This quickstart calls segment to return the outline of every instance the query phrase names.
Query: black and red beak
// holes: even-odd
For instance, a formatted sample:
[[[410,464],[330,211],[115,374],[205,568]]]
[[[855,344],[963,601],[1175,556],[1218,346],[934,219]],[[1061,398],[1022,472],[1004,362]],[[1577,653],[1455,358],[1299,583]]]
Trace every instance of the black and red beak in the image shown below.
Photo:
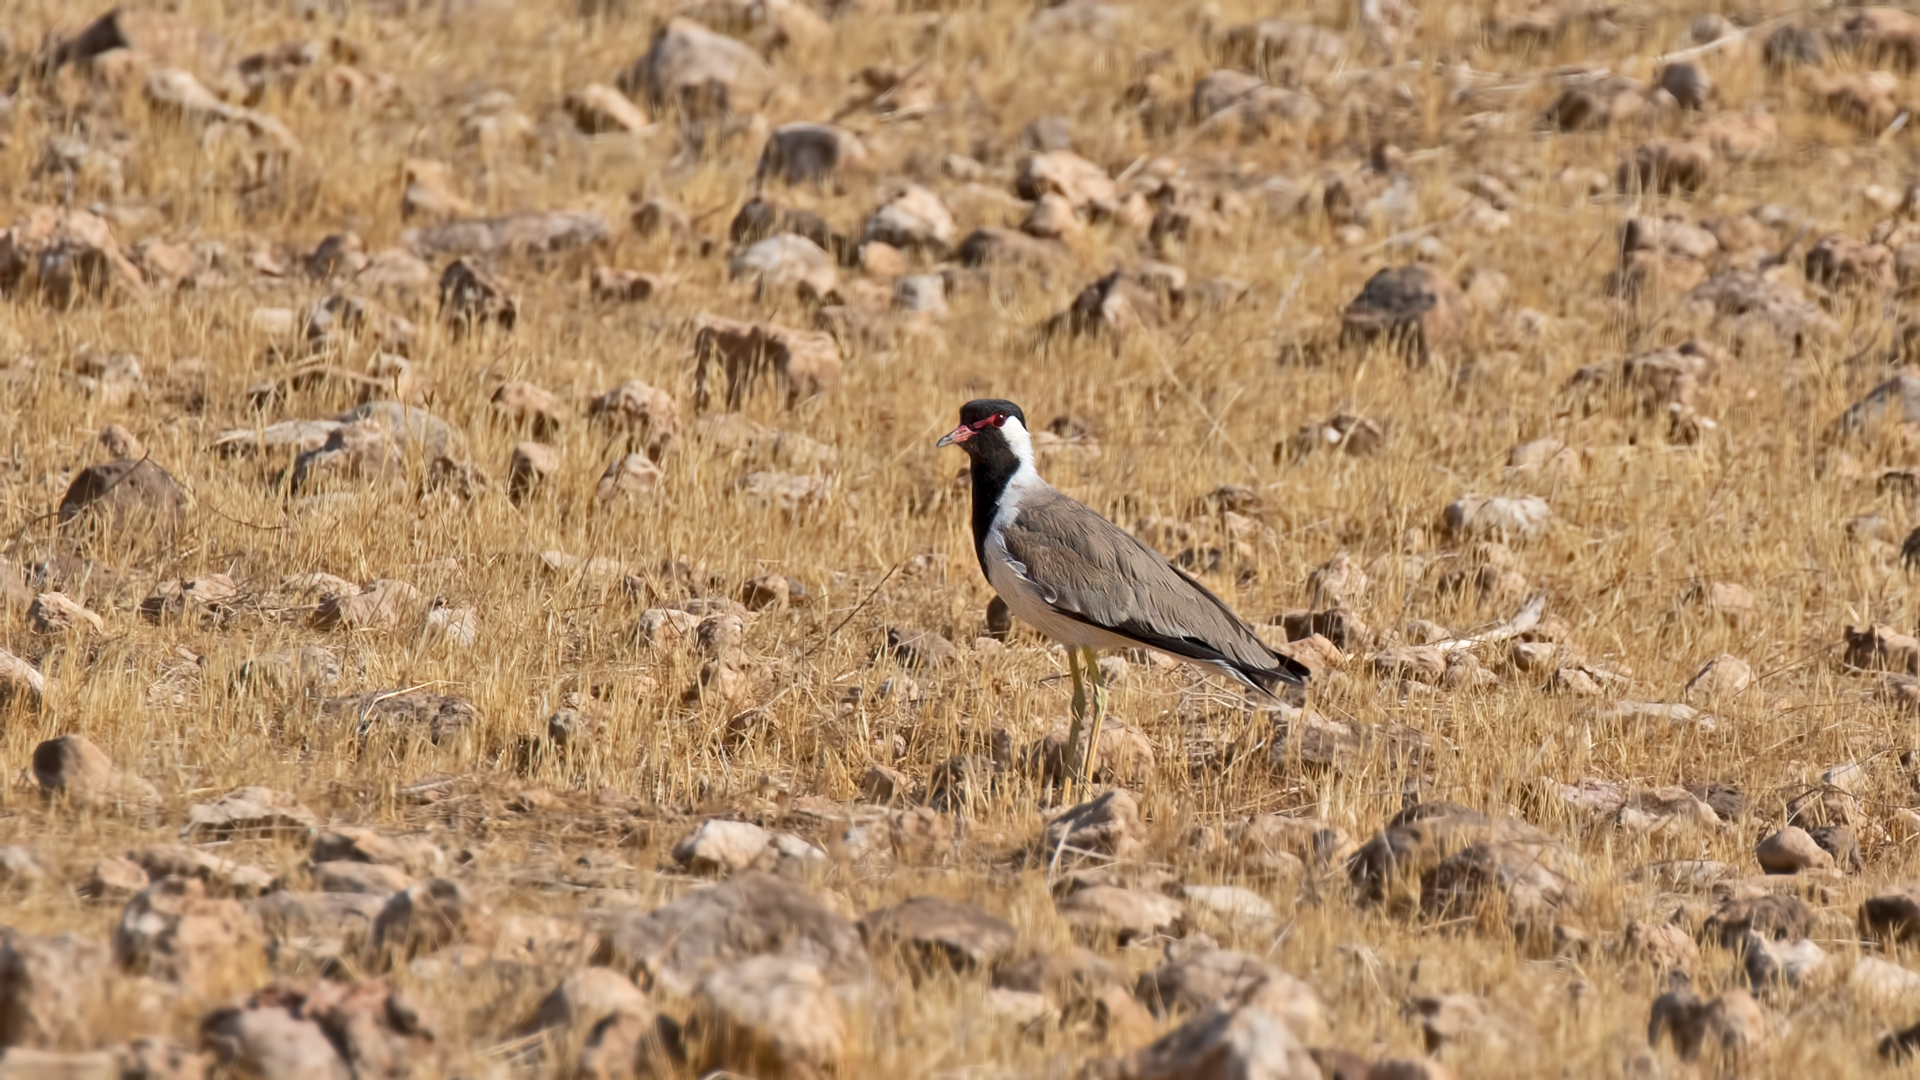
[[[936,448],[941,448],[965,442],[976,434],[975,429],[966,423],[962,423],[957,427],[939,440],[936,444]]]

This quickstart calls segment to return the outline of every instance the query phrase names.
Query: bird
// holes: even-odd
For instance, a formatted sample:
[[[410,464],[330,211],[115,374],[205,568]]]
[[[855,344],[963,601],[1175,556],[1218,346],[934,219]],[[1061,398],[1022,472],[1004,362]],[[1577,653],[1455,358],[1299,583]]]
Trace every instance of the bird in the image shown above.
[[[1097,663],[1097,650],[1144,647],[1221,673],[1274,700],[1287,687],[1305,687],[1309,673],[1303,664],[1272,649],[1216,595],[1137,537],[1046,482],[1036,470],[1032,439],[1021,407],[1003,399],[976,399],[961,406],[959,425],[937,442],[937,448],[959,445],[969,456],[972,488],[971,522],[975,551],[985,578],[1011,612],[1066,648],[1074,695],[1066,758],[1084,781],[1091,773],[1105,710],[1105,684]],[[1083,763],[1077,753],[1083,718],[1088,714],[1087,681],[1092,683],[1092,726]]]

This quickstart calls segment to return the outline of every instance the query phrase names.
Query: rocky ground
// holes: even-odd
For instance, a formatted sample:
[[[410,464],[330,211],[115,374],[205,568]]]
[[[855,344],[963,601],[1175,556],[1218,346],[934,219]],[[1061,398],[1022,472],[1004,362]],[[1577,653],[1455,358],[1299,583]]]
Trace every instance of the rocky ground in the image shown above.
[[[26,0],[0,30],[0,501],[0,1078],[881,1077],[1310,1078],[1856,1076],[1920,1053],[1920,595],[1920,375],[1914,375],[1920,219],[1912,117],[1920,17],[1895,8],[1366,0],[1188,6],[767,0],[172,3],[98,12]],[[931,446],[971,396],[1021,402],[1046,476],[1183,564],[1315,675],[1306,695],[1278,707],[1142,653],[1102,661],[1115,692],[1090,785],[1069,783],[1065,656],[995,607],[973,561],[963,460]]]

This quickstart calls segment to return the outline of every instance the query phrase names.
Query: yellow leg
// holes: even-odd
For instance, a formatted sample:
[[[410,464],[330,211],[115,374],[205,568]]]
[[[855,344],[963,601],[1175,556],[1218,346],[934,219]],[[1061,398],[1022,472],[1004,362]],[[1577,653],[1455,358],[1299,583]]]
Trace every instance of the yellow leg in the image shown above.
[[[1064,795],[1070,802],[1075,782],[1082,778],[1078,773],[1080,739],[1083,719],[1087,708],[1087,696],[1081,668],[1079,649],[1068,648],[1067,654],[1073,689],[1070,726],[1063,761],[1067,774],[1063,779]]]
[[[1106,690],[1095,651],[1089,648],[1084,651],[1084,664],[1093,687],[1092,696],[1092,725],[1081,773],[1083,779],[1091,783],[1098,758],[1102,726],[1106,709]]]

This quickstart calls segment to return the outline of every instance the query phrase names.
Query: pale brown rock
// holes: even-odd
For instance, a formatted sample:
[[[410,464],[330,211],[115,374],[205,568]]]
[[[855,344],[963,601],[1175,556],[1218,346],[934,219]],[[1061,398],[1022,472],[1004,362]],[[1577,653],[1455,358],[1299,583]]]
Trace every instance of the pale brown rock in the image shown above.
[[[701,1048],[700,1071],[721,1068],[769,1078],[810,1078],[834,1068],[844,1053],[847,1034],[844,1016],[830,984],[817,966],[803,960],[762,954],[718,970],[703,980],[696,991],[693,1044]]]
[[[619,89],[637,97],[644,95],[655,114],[673,110],[690,119],[754,112],[774,83],[774,74],[760,55],[744,44],[714,32],[689,19],[671,18],[658,29],[646,54],[615,81]]]
[[[1754,676],[1751,667],[1743,660],[1730,654],[1722,654],[1707,662],[1686,686],[1687,697],[1708,701],[1736,696],[1747,690],[1752,684]]]
[[[109,951],[100,943],[71,934],[47,937],[11,932],[0,933],[0,1055],[14,1056],[7,1048],[28,1047],[48,1049],[73,1048],[83,1044],[106,1016],[96,995],[109,974]]]
[[[1648,1029],[1648,1042],[1656,1046],[1670,1037],[1675,1053],[1684,1061],[1695,1061],[1704,1049],[1711,1047],[1730,1054],[1738,1055],[1757,1048],[1769,1039],[1769,1026],[1765,1015],[1747,992],[1732,988],[1711,1001],[1703,1001],[1684,983],[1653,1001]]]
[[[1114,789],[1089,802],[1081,804],[1064,811],[1049,822],[1041,841],[1043,851],[1050,858],[1055,851],[1072,848],[1125,859],[1135,857],[1145,849],[1145,834],[1134,797],[1123,789]]]
[[[660,467],[644,454],[634,453],[625,455],[612,461],[603,473],[595,488],[595,500],[603,505],[620,501],[646,501],[658,491],[665,476]]]
[[[36,707],[45,697],[49,684],[42,673],[32,664],[4,649],[0,649],[0,706],[18,699]]]
[[[317,827],[317,817],[293,795],[258,786],[236,788],[212,803],[194,805],[189,808],[187,822],[181,831],[184,837],[202,842],[240,837],[283,837],[305,842],[312,837]]]
[[[706,821],[676,845],[672,853],[675,860],[691,872],[710,875],[724,874],[756,868],[766,869],[770,858],[773,833],[751,822],[714,818]]]
[[[504,331],[512,331],[518,320],[519,300],[502,280],[478,263],[468,259],[459,259],[449,265],[439,280],[440,314],[458,333],[475,331],[490,323]]]
[[[200,881],[211,896],[245,899],[262,895],[274,886],[274,876],[263,869],[224,858],[206,849],[174,845],[164,845],[140,849],[129,856],[151,880],[157,881],[169,877],[188,878]]]
[[[932,896],[921,896],[868,913],[859,923],[861,935],[871,953],[898,949],[918,970],[947,969],[964,972],[991,968],[1012,951],[1018,935],[1009,923],[973,905]]]
[[[1261,1009],[1286,1024],[1303,1043],[1320,1042],[1327,1034],[1326,1008],[1311,987],[1271,963],[1250,954],[1231,950],[1201,948],[1141,974],[1133,993],[1158,1016],[1194,1012],[1224,998],[1234,998]]]
[[[238,900],[207,897],[204,883],[197,879],[167,878],[147,887],[129,900],[113,933],[112,950],[115,963],[125,971],[173,981],[196,990],[209,990],[225,977],[233,964],[258,948],[258,928],[247,910]]]
[[[85,541],[112,549],[141,550],[155,543],[168,543],[185,513],[188,498],[172,476],[151,459],[121,458],[81,470],[67,488],[59,503],[58,518],[62,530]]]
[[[1016,191],[1023,199],[1036,200],[1047,194],[1060,195],[1076,212],[1085,210],[1097,201],[1112,201],[1117,193],[1114,183],[1098,166],[1068,150],[1057,150],[1025,158],[1015,182]]]
[[[1321,1070],[1288,1025],[1256,1005],[1242,1001],[1248,995],[1232,995],[1202,1009],[1162,1038],[1122,1057],[1097,1060],[1089,1065],[1085,1075],[1096,1080],[1225,1080],[1258,1077],[1274,1080],[1321,1080]]]
[[[33,755],[33,774],[43,794],[50,798],[61,799],[74,808],[102,812],[147,813],[159,808],[159,794],[152,784],[117,767],[106,753],[83,735],[69,734],[38,744]]]
[[[520,1028],[521,1032],[560,1031],[583,1036],[608,1017],[621,1012],[650,1016],[652,1008],[646,995],[626,976],[603,967],[587,967],[569,973],[541,1000],[534,1012]]]
[[[566,95],[562,105],[580,131],[591,136],[614,133],[637,134],[646,130],[650,122],[645,110],[612,87],[597,83],[590,83]]]
[[[570,411],[555,393],[529,382],[516,380],[502,384],[492,395],[490,401],[494,413],[511,424],[529,429],[536,438],[549,439],[568,422]]]
[[[392,629],[425,606],[425,598],[416,587],[402,581],[380,578],[348,593],[331,593],[323,597],[310,619],[310,625],[317,630]]]
[[[201,1022],[201,1042],[218,1063],[245,1075],[274,1080],[355,1080],[354,1073],[320,1025],[302,1014],[300,995],[291,995],[269,988],[242,1005],[216,1009]]]
[[[1055,902],[1061,918],[1085,941],[1115,941],[1121,945],[1158,935],[1183,936],[1190,919],[1185,903],[1160,894],[1108,885],[1096,885],[1076,889]]]
[[[102,631],[104,623],[100,616],[66,595],[58,592],[48,592],[37,595],[27,614],[29,623],[36,633],[52,636]]]
[[[1145,735],[1124,722],[1110,716],[1103,721],[1099,741],[1093,752],[1092,766],[1088,779],[1101,784],[1144,783],[1155,764],[1154,746]],[[1055,724],[1042,739],[1027,749],[1026,755],[1029,768],[1035,768],[1045,782],[1060,783],[1078,774],[1084,766],[1089,731],[1083,730],[1075,749],[1079,756],[1068,761],[1068,737],[1071,732],[1071,723],[1063,721]]]
[[[134,859],[118,856],[110,856],[98,860],[78,887],[80,895],[91,900],[110,902],[123,902],[150,884],[150,879],[145,870]]]
[[[405,890],[413,884],[413,877],[400,868],[381,864],[348,861],[317,862],[309,869],[315,888],[322,892],[371,895],[384,898]]]
[[[814,962],[834,985],[861,981],[870,971],[867,953],[855,926],[799,884],[766,874],[747,872],[707,889],[692,892],[650,913],[626,912],[610,922],[594,961],[633,973],[642,986],[656,986],[676,995],[688,995],[709,972],[743,958],[763,954],[785,955]]]
[[[1428,266],[1418,264],[1380,271],[1369,279],[1358,296],[1345,308],[1342,317],[1342,339],[1356,343],[1379,343],[1390,348],[1405,350],[1422,363],[1450,351],[1465,321],[1465,300],[1456,284]]]
[[[1659,971],[1671,970],[1688,971],[1698,959],[1698,949],[1692,937],[1680,926],[1632,920],[1626,925],[1622,937],[1622,946],[1630,954],[1643,959]]]
[[[838,345],[830,335],[775,326],[752,325],[702,315],[695,341],[695,407],[704,410],[715,395],[711,386],[716,379],[723,383],[727,409],[737,410],[745,396],[769,375],[783,392],[788,408],[802,399],[834,390],[841,379],[842,361]]]
[[[477,900],[457,882],[443,878],[434,878],[416,884],[390,898],[373,923],[371,944],[377,955],[403,960],[430,953],[457,942],[485,917]]]
[[[593,400],[588,413],[594,420],[628,436],[629,444],[656,461],[675,450],[679,443],[681,423],[677,404],[671,393],[637,380],[629,380]]]
[[[414,875],[430,875],[443,870],[448,862],[445,852],[427,835],[391,835],[363,827],[335,826],[316,835],[310,855],[314,863],[348,861],[396,866]]]
[[[1835,865],[1832,855],[1816,844],[1806,831],[1796,826],[1788,826],[1761,840],[1755,848],[1755,856],[1762,868],[1769,874],[1795,874],[1813,870],[1831,869]]]

